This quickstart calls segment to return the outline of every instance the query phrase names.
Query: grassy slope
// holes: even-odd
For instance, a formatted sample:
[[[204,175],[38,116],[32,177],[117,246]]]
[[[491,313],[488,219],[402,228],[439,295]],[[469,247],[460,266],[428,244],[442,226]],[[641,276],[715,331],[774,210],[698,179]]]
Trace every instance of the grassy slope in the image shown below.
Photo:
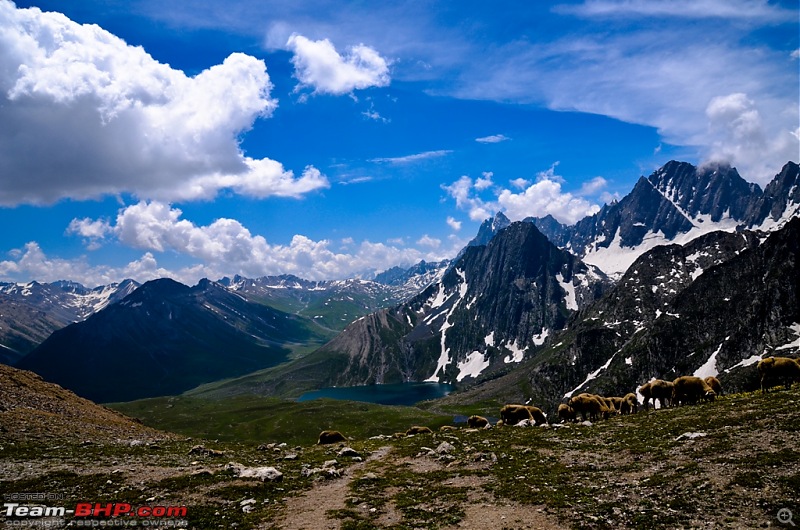
[[[129,416],[141,419],[145,425],[189,436],[250,443],[273,442],[307,445],[315,443],[320,432],[327,429],[335,429],[357,439],[405,430],[412,425],[421,423],[436,428],[452,421],[452,416],[432,413],[411,407],[388,406],[357,402],[338,401],[327,399],[299,402],[249,395],[242,395],[224,399],[214,400],[186,396],[149,399],[110,405],[115,409]]]
[[[595,529],[626,528],[651,529],[688,527],[747,528],[778,526],[777,511],[784,507],[800,514],[800,449],[797,444],[800,427],[800,387],[787,391],[731,395],[710,403],[614,418],[588,426],[575,424],[560,428],[498,428],[470,432],[465,430],[399,439],[364,439],[389,413],[386,407],[360,409],[351,403],[280,404],[270,400],[238,398],[222,405],[183,399],[138,401],[118,408],[149,413],[147,423],[183,425],[184,433],[204,433],[220,442],[166,441],[153,445],[109,443],[82,444],[52,439],[13,441],[0,428],[0,492],[51,491],[65,494],[67,504],[79,501],[154,504],[145,500],[154,496],[161,505],[187,504],[191,527],[275,528],[292,497],[314,488],[314,477],[303,476],[304,467],[318,467],[335,456],[336,447],[312,446],[296,423],[316,428],[330,416],[331,425],[356,438],[349,444],[364,455],[389,445],[388,455],[363,464],[338,456],[339,467],[353,470],[340,508],[327,513],[344,528],[385,528],[386,514],[395,514],[394,528],[441,528],[468,523],[467,504],[480,501],[483,510],[512,505],[517,512],[542,512],[565,527]],[[228,461],[279,467],[285,480],[274,484],[234,478],[223,466]],[[297,440],[302,447],[255,449],[263,434],[248,425],[268,415],[283,422],[277,441]],[[226,452],[222,459],[188,454],[192,444],[201,443]],[[425,416],[414,408],[396,412],[395,420],[424,424]],[[454,447],[447,456],[428,456],[428,450],[446,441]],[[243,513],[241,500],[255,498],[253,513]],[[226,442],[231,429],[251,439]],[[702,433],[698,438],[686,438],[683,433]],[[390,434],[398,428],[390,426],[382,433]],[[298,454],[297,459],[285,459],[288,453]],[[362,436],[357,425],[368,425]]]

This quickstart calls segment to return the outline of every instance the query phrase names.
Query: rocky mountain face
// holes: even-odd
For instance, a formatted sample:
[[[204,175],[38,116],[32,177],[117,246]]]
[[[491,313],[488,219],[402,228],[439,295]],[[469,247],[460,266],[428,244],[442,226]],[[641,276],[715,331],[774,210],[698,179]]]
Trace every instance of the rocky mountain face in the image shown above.
[[[599,297],[610,284],[603,274],[553,245],[530,223],[515,223],[497,234],[486,246],[469,246],[439,282],[430,286],[409,302],[361,318],[313,355],[317,359],[325,359],[336,367],[320,385],[350,385],[412,381],[431,381],[449,383],[472,381],[482,374],[515,364],[532,355],[550,335],[563,328],[572,313]]]
[[[12,364],[39,345],[54,331],[74,322],[80,321],[110,305],[121,300],[140,285],[132,280],[125,281],[91,289],[74,282],[64,281],[49,283],[30,282],[26,284],[0,283],[0,363]]]
[[[487,245],[494,236],[502,230],[510,226],[511,222],[506,215],[501,212],[497,212],[493,218],[486,219],[480,226],[476,236],[467,244],[468,247],[475,246],[482,246]]]
[[[122,300],[80,322],[57,331],[17,363],[17,367],[30,370],[83,396],[98,402],[123,401],[153,396],[176,394],[206,382],[244,374],[285,361],[292,345],[322,342],[330,336],[306,319],[253,302],[215,282],[204,280],[191,288],[167,278],[146,283]]]
[[[800,356],[800,291],[798,287],[798,253],[800,249],[800,218],[795,217],[768,237],[750,232],[735,234],[720,232],[711,233],[687,244],[658,247],[641,256],[605,296],[576,313],[566,329],[519,369],[475,387],[456,400],[466,399],[533,400],[554,410],[560,400],[583,391],[612,395],[624,395],[653,378],[673,379],[679,375],[717,376],[729,390],[750,390],[758,386],[755,364],[764,355]]]
[[[704,167],[698,168],[687,163],[671,161],[647,178],[641,177],[630,193],[619,201],[603,207],[597,214],[585,218],[572,226],[564,226],[550,216],[543,218],[528,218],[559,247],[569,250],[587,262],[595,265],[614,278],[619,278],[640,255],[658,245],[673,243],[686,243],[703,234],[718,230],[733,231],[744,228],[770,230],[779,228],[800,211],[800,169],[796,163],[789,162],[763,192],[757,185],[747,183],[734,168],[728,166]]]

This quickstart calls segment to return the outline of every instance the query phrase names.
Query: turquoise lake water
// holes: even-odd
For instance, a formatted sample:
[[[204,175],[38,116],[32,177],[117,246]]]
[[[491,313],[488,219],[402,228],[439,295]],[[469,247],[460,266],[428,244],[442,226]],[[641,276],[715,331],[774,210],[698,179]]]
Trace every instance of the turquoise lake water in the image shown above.
[[[451,385],[432,383],[402,383],[398,384],[391,384],[348,387],[324,388],[319,390],[308,392],[299,397],[297,401],[305,401],[324,398],[367,402],[388,405],[397,405],[410,406],[420,401],[439,398],[447,395],[455,388]]]

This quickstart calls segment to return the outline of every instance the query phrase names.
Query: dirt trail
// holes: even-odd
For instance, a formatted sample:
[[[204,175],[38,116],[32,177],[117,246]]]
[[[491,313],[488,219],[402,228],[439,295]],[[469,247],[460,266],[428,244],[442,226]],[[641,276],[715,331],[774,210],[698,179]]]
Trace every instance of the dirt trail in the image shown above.
[[[301,496],[289,498],[286,504],[286,512],[283,518],[274,526],[284,530],[332,530],[341,528],[341,521],[337,519],[331,519],[325,514],[330,510],[342,509],[349,494],[349,486],[356,473],[365,467],[368,462],[385,458],[392,448],[386,446],[380,448],[363,461],[347,468],[339,478],[319,483]]]
[[[319,483],[301,496],[287,499],[285,516],[272,527],[284,530],[339,530],[343,520],[328,517],[327,512],[345,508],[346,500],[352,496],[351,482],[370,461],[384,461],[391,453],[391,447],[382,447],[365,460],[348,468],[340,478]],[[567,527],[559,525],[555,518],[547,514],[544,507],[522,505],[505,500],[500,500],[484,490],[485,479],[471,476],[447,481],[452,485],[469,487],[471,491],[465,506],[465,518],[455,526],[444,528],[483,528],[526,529],[549,528],[558,530]],[[377,527],[389,527],[401,523],[402,516],[390,498],[387,504],[378,518],[372,521]],[[431,459],[412,459],[404,458],[397,461],[413,466],[420,472],[428,472],[445,468],[442,464]]]

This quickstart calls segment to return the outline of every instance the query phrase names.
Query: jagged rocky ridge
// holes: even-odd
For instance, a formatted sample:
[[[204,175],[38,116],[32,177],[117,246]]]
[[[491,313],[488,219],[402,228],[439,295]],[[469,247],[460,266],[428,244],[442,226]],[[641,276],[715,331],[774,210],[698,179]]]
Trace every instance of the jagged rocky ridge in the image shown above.
[[[603,274],[553,245],[530,223],[515,223],[500,232],[487,245],[468,247],[438,283],[432,285],[407,303],[359,319],[314,355],[316,359],[327,358],[333,368],[320,385],[350,385],[412,381],[462,382],[512,363],[518,363],[541,346],[549,335],[563,328],[572,313],[600,296],[610,284]]]
[[[686,243],[705,233],[718,230],[732,231],[746,229],[774,230],[781,227],[786,221],[800,212],[800,169],[796,163],[789,161],[763,192],[759,186],[746,182],[733,167],[721,165],[698,168],[688,163],[671,161],[648,177],[641,177],[629,194],[619,201],[606,205],[596,214],[585,218],[572,226],[566,226],[549,216],[542,218],[528,218],[559,247],[569,250],[587,262],[594,264],[613,277],[619,278],[638,256],[657,245],[674,243]]]
[[[755,364],[765,354],[800,356],[800,291],[798,287],[798,254],[800,250],[800,218],[794,217],[782,228],[763,240],[755,233],[732,234],[721,232],[709,234],[685,246],[673,245],[655,248],[642,256],[632,265],[617,285],[602,298],[576,313],[566,330],[552,340],[550,345],[517,369],[447,399],[455,402],[492,399],[517,401],[531,399],[553,410],[560,400],[582,391],[613,395],[624,395],[653,378],[673,379],[680,375],[717,376],[729,390],[753,390],[758,385]]]
[[[138,287],[138,283],[132,280],[124,281],[91,289],[75,282],[63,281],[48,283],[31,282],[26,284],[8,283],[0,283],[0,363],[11,364],[17,361],[41,343],[54,331],[74,322],[80,321],[125,297]]]

